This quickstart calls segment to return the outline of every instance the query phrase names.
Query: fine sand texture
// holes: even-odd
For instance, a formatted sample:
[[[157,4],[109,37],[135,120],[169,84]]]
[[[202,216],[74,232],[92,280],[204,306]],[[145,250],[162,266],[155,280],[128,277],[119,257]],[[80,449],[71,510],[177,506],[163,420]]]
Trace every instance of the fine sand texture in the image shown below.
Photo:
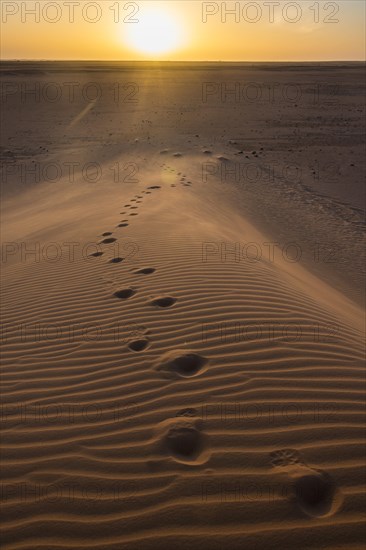
[[[177,550],[359,549],[363,548],[365,471],[364,434],[364,225],[363,216],[364,138],[363,65],[341,65],[120,65],[3,63],[1,73],[3,111],[1,139],[2,175],[2,449],[2,546],[8,550],[150,550],[170,548]],[[222,96],[222,85],[255,83],[263,95],[256,100]],[[52,82],[64,90],[57,102],[44,98],[45,85]],[[96,100],[79,92],[95,82],[102,93]],[[21,94],[24,83],[39,87],[40,97]],[[70,81],[78,83],[73,102],[65,91]],[[264,91],[271,88],[280,93],[268,101]]]

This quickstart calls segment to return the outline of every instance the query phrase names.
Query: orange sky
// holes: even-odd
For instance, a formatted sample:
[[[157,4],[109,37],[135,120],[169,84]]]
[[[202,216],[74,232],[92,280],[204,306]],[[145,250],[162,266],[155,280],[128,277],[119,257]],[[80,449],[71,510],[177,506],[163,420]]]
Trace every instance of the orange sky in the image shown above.
[[[279,61],[336,60],[361,60],[365,58],[365,2],[352,0],[333,2],[299,0],[295,2],[281,1],[202,2],[198,0],[148,0],[132,2],[101,0],[93,2],[87,0],[29,1],[25,2],[1,0],[1,54],[3,59],[50,59],[131,60],[154,59],[168,60]]]

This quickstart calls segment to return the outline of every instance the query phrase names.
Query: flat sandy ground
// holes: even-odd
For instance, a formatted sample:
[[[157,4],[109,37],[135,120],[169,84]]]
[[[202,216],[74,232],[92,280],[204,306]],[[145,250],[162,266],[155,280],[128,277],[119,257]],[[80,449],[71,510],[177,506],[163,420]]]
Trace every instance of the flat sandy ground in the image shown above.
[[[1,68],[2,250],[3,357],[2,378],[2,503],[4,549],[186,550],[350,549],[362,548],[365,480],[363,342],[365,119],[363,65],[322,65],[42,64],[4,63]]]

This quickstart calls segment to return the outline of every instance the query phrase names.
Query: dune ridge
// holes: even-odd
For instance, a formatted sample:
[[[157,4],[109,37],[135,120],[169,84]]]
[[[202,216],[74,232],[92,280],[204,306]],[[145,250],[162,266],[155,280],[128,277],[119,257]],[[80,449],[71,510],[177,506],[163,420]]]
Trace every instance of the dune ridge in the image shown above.
[[[81,243],[98,243],[83,256],[78,249],[72,262],[66,253],[57,262],[11,259],[4,269],[3,299],[6,304],[2,373],[3,417],[2,469],[7,482],[3,504],[3,542],[9,550],[83,548],[145,550],[159,547],[240,549],[244,539],[248,548],[357,548],[363,528],[361,515],[364,465],[363,318],[360,307],[298,264],[282,261],[223,261],[215,245],[222,242],[268,242],[268,237],[230,207],[235,194],[223,193],[218,185],[210,185],[212,200],[208,202],[195,180],[195,160],[171,156],[152,159],[143,184],[125,186],[122,191],[109,184],[94,190],[79,187],[77,191],[60,186],[53,195],[51,209],[35,203],[27,217],[37,223],[23,226],[23,235],[16,224],[25,207],[21,200],[13,207],[8,227],[18,233],[17,242],[68,242],[71,235]],[[79,221],[62,206],[71,200],[80,213]],[[207,243],[214,243],[214,252],[204,256]]]

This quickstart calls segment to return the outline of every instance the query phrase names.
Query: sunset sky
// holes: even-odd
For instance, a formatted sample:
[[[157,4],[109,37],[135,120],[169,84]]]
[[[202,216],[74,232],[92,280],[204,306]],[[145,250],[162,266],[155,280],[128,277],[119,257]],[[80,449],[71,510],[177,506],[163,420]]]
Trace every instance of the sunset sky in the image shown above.
[[[182,61],[186,60],[259,61],[365,60],[365,3],[361,0],[330,2],[299,0],[295,2],[283,1],[225,2],[227,13],[221,8],[222,2],[206,2],[188,0],[142,1],[131,2],[102,0],[92,2],[88,0],[68,1],[1,1],[1,55],[3,59],[139,60],[152,59]]]

